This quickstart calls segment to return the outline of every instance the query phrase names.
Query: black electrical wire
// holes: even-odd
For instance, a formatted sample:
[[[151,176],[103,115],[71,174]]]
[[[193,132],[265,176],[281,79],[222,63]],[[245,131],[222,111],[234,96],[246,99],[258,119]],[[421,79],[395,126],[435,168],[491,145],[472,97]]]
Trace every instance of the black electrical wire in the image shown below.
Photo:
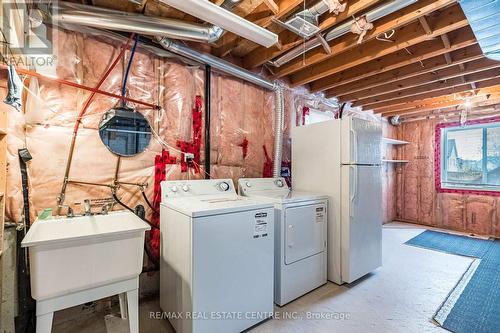
[[[339,119],[342,119],[343,114],[345,106],[346,106],[346,103],[342,103],[340,107],[339,114]]]
[[[159,213],[153,206],[148,199],[145,193],[141,187],[141,189],[142,195],[144,199],[147,204],[153,211],[154,212],[157,214],[159,214]]]
[[[113,190],[112,195],[114,199],[117,203],[131,212],[135,214],[135,211],[126,205],[121,201],[119,199],[116,195],[116,194]],[[149,221],[145,218],[142,218],[142,220],[143,220],[151,226],[152,228],[159,229],[158,227],[154,225]]]

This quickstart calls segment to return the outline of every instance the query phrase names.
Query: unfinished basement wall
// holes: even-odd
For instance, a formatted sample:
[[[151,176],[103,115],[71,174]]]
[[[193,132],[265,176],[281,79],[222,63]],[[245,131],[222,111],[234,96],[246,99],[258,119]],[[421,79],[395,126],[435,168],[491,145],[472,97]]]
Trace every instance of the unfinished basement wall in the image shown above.
[[[88,92],[46,81],[29,79],[23,83],[31,88],[32,94],[24,93],[24,111],[20,112],[0,102],[0,109],[8,111],[8,180],[6,198],[6,215],[10,221],[21,221],[22,197],[18,152],[19,148],[27,147],[34,158],[29,162],[31,221],[45,208],[56,209],[56,199],[61,189],[74,124],[78,114],[89,95]],[[261,177],[265,160],[264,145],[272,158],[274,127],[274,97],[273,93],[229,76],[214,74],[212,78],[211,143],[211,177],[219,178]],[[191,112],[197,95],[204,97],[204,73],[203,68],[189,66],[175,61],[162,59],[142,51],[139,44],[128,81],[129,97],[159,105],[163,110],[155,111],[141,107],[137,109],[146,116],[160,139],[175,149],[177,140],[191,141],[192,121]],[[82,34],[57,31],[54,42],[58,77],[94,87],[120,51],[121,44],[109,40],[93,38]],[[70,179],[107,184],[112,183],[118,158],[101,143],[97,129],[98,123],[104,112],[116,105],[118,101],[97,94],[79,129],[70,175]],[[135,157],[122,158],[118,180],[129,182],[145,182],[149,184],[146,193],[151,201],[153,194],[154,170],[155,157],[163,148],[159,141],[153,138],[147,151]],[[94,186],[68,185],[65,204],[73,205],[86,199],[105,199],[111,197],[110,189]],[[120,94],[123,72],[128,60],[129,53],[113,71],[102,87],[105,91]],[[117,194],[131,208],[138,204],[145,205],[137,188],[122,186]],[[182,173],[178,162],[167,170],[168,180],[203,178],[203,172],[194,174]],[[0,100],[6,97],[6,71],[2,70],[0,74]],[[172,155],[179,161],[179,154],[167,147]],[[75,213],[79,215],[81,208],[75,207]],[[201,150],[202,167],[204,158],[202,145]]]
[[[480,235],[500,237],[500,197],[477,195],[437,193],[435,186],[434,171],[435,126],[440,122],[437,120],[424,120],[404,123],[397,130],[397,138],[411,143],[398,149],[398,159],[409,160],[409,163],[398,166],[396,170],[397,194],[397,206],[396,218],[399,220],[447,229],[466,232]]]
[[[397,164],[391,163],[382,163],[382,194],[383,216],[383,224],[396,220],[397,216],[397,201],[396,203],[397,195]],[[383,137],[396,139],[398,134],[397,132],[397,128],[389,124],[386,119],[382,119],[382,125]],[[397,150],[396,146],[383,144],[382,149],[382,158],[385,159],[392,160],[397,159]]]

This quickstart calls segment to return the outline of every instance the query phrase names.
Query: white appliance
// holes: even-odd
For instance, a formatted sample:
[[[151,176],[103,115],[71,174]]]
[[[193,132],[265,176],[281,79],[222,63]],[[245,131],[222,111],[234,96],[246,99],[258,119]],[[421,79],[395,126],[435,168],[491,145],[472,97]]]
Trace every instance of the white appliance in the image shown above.
[[[380,123],[353,117],[347,117],[340,120],[334,120],[292,128],[292,172],[294,188],[328,194],[329,198],[328,221],[328,279],[338,284],[346,282],[351,283],[382,265],[381,245],[382,223],[381,153],[382,132]]]
[[[239,180],[239,194],[246,196],[270,200],[275,206],[275,277],[274,299],[276,304],[282,306],[327,282],[326,264],[327,226],[327,196],[307,192],[291,191],[283,178],[251,178]]]
[[[201,333],[210,332],[229,333],[240,332],[270,317],[273,311],[274,212],[272,203],[250,198],[241,197],[237,195],[231,179],[220,180],[165,181],[161,183],[162,198],[161,217],[160,306],[178,333]]]

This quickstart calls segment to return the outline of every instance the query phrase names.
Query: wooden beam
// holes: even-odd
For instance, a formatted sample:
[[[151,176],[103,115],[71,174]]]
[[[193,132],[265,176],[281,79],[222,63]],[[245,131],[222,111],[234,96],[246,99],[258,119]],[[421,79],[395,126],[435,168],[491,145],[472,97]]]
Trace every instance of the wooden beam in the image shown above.
[[[461,66],[465,69],[463,63],[478,60],[484,58],[482,51],[478,45],[473,46],[455,51],[453,54],[454,62],[448,66],[441,55],[423,61],[418,63],[412,64],[386,72],[361,79],[347,84],[343,84],[325,91],[325,94],[328,98],[333,97],[337,97],[342,100],[350,100],[346,96],[351,94],[360,93],[366,94],[373,91],[378,87],[393,83],[399,81],[430,73],[435,72],[455,66]]]
[[[212,53],[220,57],[224,57],[244,39],[237,35],[233,33],[226,32],[216,43]],[[266,28],[272,23],[272,17],[280,17],[286,15],[297,6],[301,4],[303,0],[282,0],[279,5],[279,11],[274,15],[269,15],[267,19],[260,20],[259,25]],[[249,16],[260,8],[264,4],[264,0],[254,0],[248,2],[245,6],[244,11],[240,10],[235,13],[245,18]]]
[[[422,16],[418,18],[418,19],[421,25],[424,30],[428,35],[432,35],[433,32],[425,16]]]
[[[444,46],[446,49],[450,49],[451,47],[451,43],[449,38],[447,34],[445,33],[440,36]]]
[[[429,36],[421,31],[422,29],[418,23],[413,23],[396,30],[396,35],[394,43],[382,43],[376,40],[365,43],[359,47],[350,51],[330,57],[328,59],[309,67],[302,69],[294,69],[290,79],[292,87],[299,86],[368,62],[385,56],[410,46],[418,44],[428,40]],[[457,5],[443,11],[434,17],[431,18],[435,29],[432,36],[438,36],[459,29],[468,25],[468,22],[459,6]]]
[[[397,115],[405,116],[419,114],[442,109],[446,110],[447,109],[455,108],[464,104],[464,99],[460,98],[451,98],[447,97],[435,98],[421,101],[421,106],[408,109],[398,110],[390,112],[386,112],[381,114],[383,117],[387,117]],[[477,107],[488,106],[500,103],[500,93],[494,91],[497,87],[492,87],[491,89],[487,88],[476,92],[478,94],[470,99],[472,103],[473,107]],[[474,93],[471,90],[470,93]]]
[[[463,101],[458,101],[462,104],[450,107],[427,110],[421,112],[402,114],[400,115],[403,120],[416,120],[421,118],[438,117],[446,116],[447,119],[454,118],[454,117],[459,118],[461,112],[463,108]],[[496,113],[500,110],[500,100],[496,98],[488,101],[489,105],[479,106],[473,106],[468,114],[468,118]]]
[[[251,69],[261,65],[295,47],[303,43],[303,39],[292,32],[284,29],[279,35],[279,39],[282,45],[283,45],[281,49],[277,47],[263,48],[265,47],[259,47],[247,54],[243,60],[244,67]],[[348,1],[346,10],[337,16],[329,14],[327,18],[321,22],[319,26],[322,32],[338,23],[350,18],[353,15],[355,15],[361,11],[381,1],[382,0],[354,0],[352,1]]]
[[[368,89],[359,92],[336,97],[342,102],[352,102],[363,103],[368,99],[379,96],[383,96],[388,94],[436,82],[449,80],[456,78],[461,78],[465,75],[473,74],[487,70],[498,68],[500,68],[500,62],[485,58],[481,58],[481,59],[467,63],[467,70],[462,70],[457,66],[452,66],[439,70],[429,71],[420,75],[405,79],[396,81],[378,86],[374,88]]]
[[[418,96],[413,96],[406,99],[396,100],[386,103],[381,103],[375,107],[369,108],[376,113],[385,113],[413,108],[414,107],[422,107],[422,101],[428,99],[444,97],[451,101],[455,99],[454,95],[471,91],[469,85],[465,84],[453,88],[422,94]],[[479,92],[473,92],[477,95],[485,88],[490,88],[498,85],[500,90],[500,78],[495,78],[490,80],[479,82],[477,85]]]
[[[275,15],[279,13],[279,6],[274,2],[276,1],[270,0],[263,0],[264,3]]]
[[[440,40],[429,40],[417,46],[406,48],[411,52],[409,53],[404,49],[386,56],[355,67],[346,69],[342,71],[316,81],[310,83],[310,90],[314,92],[321,91],[345,84],[364,79],[371,76],[393,70],[431,58],[445,53],[450,51],[457,50],[476,44],[477,41],[469,26],[458,30],[452,34],[453,38],[453,44],[450,50],[444,50]]]
[[[470,89],[469,85],[473,82],[475,83],[489,80],[500,76],[500,63],[497,63],[496,68],[490,69],[485,69],[466,76],[461,75],[445,80],[427,84],[422,84],[416,87],[403,89],[398,91],[367,98],[353,103],[353,107],[362,106],[367,109],[376,108],[378,106],[393,102],[396,103],[399,101],[410,101],[413,99],[421,99],[416,96],[428,93],[440,91],[465,85]]]

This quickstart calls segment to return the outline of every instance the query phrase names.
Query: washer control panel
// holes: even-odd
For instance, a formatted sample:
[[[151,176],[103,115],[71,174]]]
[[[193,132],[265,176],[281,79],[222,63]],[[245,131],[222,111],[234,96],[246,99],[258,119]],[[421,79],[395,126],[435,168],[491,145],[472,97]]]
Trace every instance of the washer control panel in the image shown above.
[[[205,195],[236,194],[236,191],[232,179],[211,179],[209,180],[187,180],[165,181],[161,182],[162,200],[171,197],[185,197]]]

